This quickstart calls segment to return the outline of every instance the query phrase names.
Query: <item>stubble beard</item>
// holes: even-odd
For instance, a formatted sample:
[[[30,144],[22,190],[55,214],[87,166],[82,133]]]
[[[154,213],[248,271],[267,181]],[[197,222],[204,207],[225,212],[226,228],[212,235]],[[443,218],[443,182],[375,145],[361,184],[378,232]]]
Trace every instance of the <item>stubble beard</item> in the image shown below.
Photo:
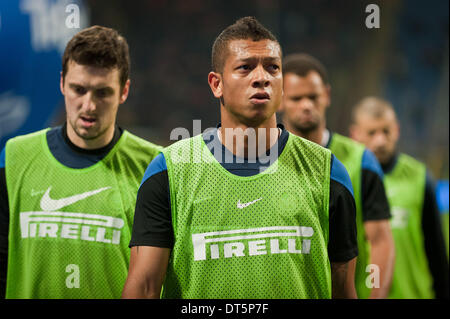
[[[303,135],[308,135],[313,132],[317,130],[319,128],[320,124],[319,122],[313,122],[303,123],[305,124],[300,123],[290,122],[291,126],[293,126],[295,130]]]
[[[105,134],[108,129],[108,127],[103,128],[99,127],[98,128],[94,127],[90,129],[86,129],[76,125],[76,123],[72,123],[72,128],[76,135],[80,138],[84,140],[89,141],[95,140],[102,136],[104,134]]]

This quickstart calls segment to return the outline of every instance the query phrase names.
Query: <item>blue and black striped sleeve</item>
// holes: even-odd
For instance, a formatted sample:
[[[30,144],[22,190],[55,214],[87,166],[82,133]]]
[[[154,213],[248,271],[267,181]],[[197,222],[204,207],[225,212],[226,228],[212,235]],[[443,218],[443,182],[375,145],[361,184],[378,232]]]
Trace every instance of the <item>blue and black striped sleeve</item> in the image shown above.
[[[437,299],[449,299],[449,265],[441,221],[438,205],[436,200],[435,187],[435,182],[429,171],[427,169],[424,199],[422,214],[422,227],[424,238],[424,246],[428,261],[429,268],[433,279],[433,288]]]
[[[389,220],[391,217],[389,203],[387,198],[383,181],[384,175],[381,166],[372,151],[365,149],[362,159],[361,168],[362,168],[361,175],[361,199],[363,220],[364,222],[368,221]]]
[[[146,170],[138,191],[135,212],[132,234],[129,246],[153,246],[167,248],[172,248],[174,243],[174,237],[171,216],[169,185],[166,162],[164,156],[161,152],[149,165]]]
[[[345,262],[357,257],[358,253],[357,243],[356,222],[356,207],[354,198],[353,189],[349,175],[343,164],[332,154],[331,163],[330,186],[329,217],[329,234],[328,251],[330,262]]]

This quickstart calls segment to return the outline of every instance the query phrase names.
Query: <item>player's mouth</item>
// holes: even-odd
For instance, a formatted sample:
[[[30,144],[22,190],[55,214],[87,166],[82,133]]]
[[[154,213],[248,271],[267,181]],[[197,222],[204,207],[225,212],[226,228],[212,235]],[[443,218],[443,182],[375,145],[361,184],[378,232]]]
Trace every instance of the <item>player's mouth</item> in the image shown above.
[[[387,157],[385,156],[389,153],[383,148],[378,148],[380,149],[376,149],[372,152],[378,157]]]
[[[252,104],[262,104],[266,103],[270,100],[270,96],[268,93],[264,92],[260,92],[255,94],[250,97],[250,100]]]
[[[82,115],[84,116],[80,116],[81,122],[82,120],[82,125],[85,127],[92,127],[96,122],[97,121],[95,117],[90,116],[86,116]]]
[[[300,121],[310,121],[314,119],[315,118],[313,112],[309,109],[303,109],[299,112],[298,111],[297,116]]]

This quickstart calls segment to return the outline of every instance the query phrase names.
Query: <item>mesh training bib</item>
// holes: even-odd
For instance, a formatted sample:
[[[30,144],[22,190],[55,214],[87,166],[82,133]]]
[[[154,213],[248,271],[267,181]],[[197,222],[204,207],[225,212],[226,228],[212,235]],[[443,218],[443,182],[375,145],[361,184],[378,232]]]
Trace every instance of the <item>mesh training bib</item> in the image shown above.
[[[254,176],[242,177],[230,173],[218,163],[205,144],[201,135],[175,143],[163,151],[167,162],[175,242],[170,259],[162,294],[162,298],[331,298],[331,274],[327,250],[329,222],[328,215],[331,152],[315,144],[290,134],[288,141],[279,159],[263,172]]]
[[[394,273],[389,298],[404,299],[434,298],[434,293],[432,287],[432,281],[424,246],[424,240],[422,228],[422,213],[425,189],[426,173],[426,169],[425,165],[410,157],[404,154],[400,154],[396,165],[392,171],[385,175],[384,182],[391,210],[391,227],[394,239],[396,256],[395,260]]]
[[[129,243],[137,191],[147,165],[158,153],[160,148],[125,131],[117,143],[105,158],[94,165],[84,169],[74,169],[64,166],[53,157],[47,145],[46,130],[14,138],[6,143],[6,175],[10,213],[8,265],[6,298],[119,298],[127,275],[129,262]]]
[[[362,171],[361,167],[364,150],[364,146],[344,136],[334,133],[329,148],[336,157],[341,161],[348,171],[353,187],[356,210],[357,239],[358,247],[358,254],[355,272],[355,286],[357,293],[359,299],[365,299],[369,297],[371,289],[367,287],[365,282],[369,273],[366,272],[366,268],[370,261],[370,247],[365,234],[363,219],[363,215],[361,199],[361,177]]]

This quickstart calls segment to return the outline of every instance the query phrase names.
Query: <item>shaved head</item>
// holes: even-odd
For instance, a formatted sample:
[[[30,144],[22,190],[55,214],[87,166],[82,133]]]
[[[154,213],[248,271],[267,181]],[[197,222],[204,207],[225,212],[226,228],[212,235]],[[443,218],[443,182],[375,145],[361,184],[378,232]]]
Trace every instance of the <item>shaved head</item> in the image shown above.
[[[399,126],[394,109],[388,101],[375,97],[366,97],[356,104],[352,113],[352,124],[350,128],[350,136],[354,139],[362,143],[375,154],[381,164],[387,164],[391,159],[396,151],[396,147],[399,137]]]
[[[394,108],[393,109],[392,104],[385,100],[377,97],[370,96],[364,98],[356,104],[352,112],[352,122],[357,124],[358,116],[362,114],[372,117],[375,119],[379,119],[387,115],[392,116],[396,119]]]

